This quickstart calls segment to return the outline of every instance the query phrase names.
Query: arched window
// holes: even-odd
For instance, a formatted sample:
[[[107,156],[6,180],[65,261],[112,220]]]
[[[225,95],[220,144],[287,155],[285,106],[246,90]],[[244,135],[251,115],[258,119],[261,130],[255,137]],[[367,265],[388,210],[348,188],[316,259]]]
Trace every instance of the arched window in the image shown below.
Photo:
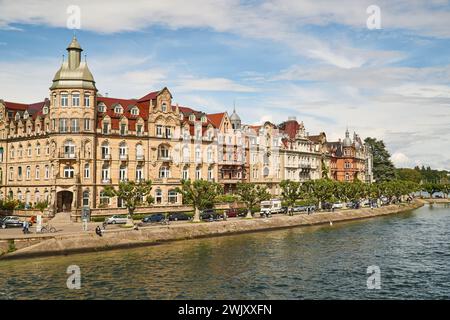
[[[270,171],[268,167],[265,167],[263,170],[263,176],[265,177],[269,176]]]
[[[40,194],[39,189],[38,191],[36,188],[34,197],[35,203],[41,202],[40,201]]]
[[[168,103],[164,102],[162,104],[162,111],[165,112],[167,111],[167,104]]]
[[[138,161],[144,160],[144,150],[142,144],[140,144],[140,143],[136,145],[136,160],[140,160]]]
[[[197,181],[198,180],[202,179],[201,168],[202,170],[201,166],[197,166],[196,171],[195,177]]]
[[[39,142],[38,144],[37,142],[35,150],[36,152],[36,156],[40,156],[41,150]]]
[[[169,148],[165,145],[160,145],[158,148],[158,159],[163,160],[168,160],[169,158]]]
[[[119,156],[120,160],[127,160],[127,147],[126,142],[121,142],[119,145]]]
[[[106,107],[104,103],[102,102],[100,104],[99,102],[97,109],[99,110],[97,111],[102,113],[106,111]]]
[[[120,181],[126,181],[127,179],[127,166],[125,165],[121,165],[119,169],[119,177]]]
[[[159,188],[155,190],[155,203],[157,204],[161,204],[163,200],[162,192]]]
[[[48,165],[45,165],[45,179],[49,179],[50,175],[50,170]]]
[[[35,168],[35,179],[38,180],[40,179],[40,167],[38,164]]]
[[[214,181],[214,173],[213,168],[211,165],[208,169],[208,180],[210,181]]]
[[[168,167],[164,166],[162,166],[159,170],[159,178],[169,178],[170,176],[170,171]]]
[[[89,179],[90,177],[90,165],[91,164],[87,163],[84,166],[84,178]]]
[[[83,190],[82,199],[82,205],[85,207],[89,207],[89,197],[90,199],[89,194],[90,196],[89,190],[85,190],[84,192]]]
[[[202,161],[201,153],[201,149],[200,146],[197,146],[195,150],[195,161],[199,163]]]
[[[73,178],[74,176],[74,168],[72,166],[68,165],[67,164],[64,168],[64,178]]]
[[[110,148],[108,142],[107,143],[106,141],[102,143],[101,149],[102,159],[106,159],[106,160],[110,159]]]
[[[170,204],[174,204],[177,203],[178,193],[174,190],[169,190],[168,193],[168,201]]]
[[[32,153],[32,149],[31,144],[28,144],[27,147],[27,156],[30,157],[31,157]]]
[[[32,167],[28,166],[26,168],[26,179],[29,180],[31,179],[31,168]]]
[[[182,179],[184,180],[188,180],[189,178],[189,168],[188,166],[184,166],[182,173]]]
[[[105,183],[109,183],[110,181],[110,168],[108,164],[104,164],[102,167],[102,182]]]
[[[182,150],[182,156],[183,162],[184,162],[188,163],[190,160],[189,148],[188,146],[184,146]]]
[[[136,169],[136,181],[140,181],[144,179],[144,175],[143,168],[142,166],[137,166]]]
[[[110,197],[106,196],[107,195],[103,192],[105,191],[101,191],[100,194],[100,204],[102,205],[106,205],[106,206],[110,204]]]

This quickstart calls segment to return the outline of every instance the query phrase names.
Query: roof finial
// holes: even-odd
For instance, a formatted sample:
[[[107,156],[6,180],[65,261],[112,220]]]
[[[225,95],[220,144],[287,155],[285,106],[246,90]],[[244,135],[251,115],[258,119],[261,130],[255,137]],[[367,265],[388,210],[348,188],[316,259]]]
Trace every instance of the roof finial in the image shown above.
[[[235,112],[236,102],[234,98],[233,101],[233,111],[235,114],[236,110]]]

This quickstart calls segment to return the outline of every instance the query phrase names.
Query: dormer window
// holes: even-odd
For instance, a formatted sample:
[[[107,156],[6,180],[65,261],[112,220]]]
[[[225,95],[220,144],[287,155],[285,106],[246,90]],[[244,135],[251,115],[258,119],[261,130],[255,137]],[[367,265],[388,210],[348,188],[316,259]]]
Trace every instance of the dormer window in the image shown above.
[[[133,107],[131,110],[131,115],[136,116],[140,115],[139,114],[139,109],[137,107]]]
[[[202,116],[201,118],[201,122],[204,123],[208,122],[207,121],[207,120],[206,116]]]
[[[105,112],[106,108],[105,104],[104,103],[100,103],[98,106],[98,112]]]
[[[189,120],[191,121],[195,121],[195,116],[196,115],[192,114],[189,116]]]
[[[43,108],[43,113],[44,115],[48,114],[48,108],[49,107],[45,106]]]
[[[25,111],[23,117],[25,120],[28,119],[29,115],[27,111]]]
[[[163,112],[166,112],[167,110],[167,105],[165,101],[164,103],[163,101],[162,106],[161,108]]]
[[[123,109],[121,105],[116,105],[114,108],[114,113],[118,114],[122,114],[123,113]]]
[[[15,120],[17,121],[20,120],[20,114],[17,112],[15,116]]]

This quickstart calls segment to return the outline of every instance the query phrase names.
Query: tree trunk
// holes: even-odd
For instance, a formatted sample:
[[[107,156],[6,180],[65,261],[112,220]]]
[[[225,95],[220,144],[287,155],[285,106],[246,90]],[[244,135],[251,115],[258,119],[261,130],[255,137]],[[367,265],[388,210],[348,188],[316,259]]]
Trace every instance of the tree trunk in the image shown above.
[[[193,222],[200,222],[200,211],[197,207],[194,209],[194,213]]]
[[[252,217],[251,209],[249,208],[247,211],[247,213],[246,218],[251,219]]]

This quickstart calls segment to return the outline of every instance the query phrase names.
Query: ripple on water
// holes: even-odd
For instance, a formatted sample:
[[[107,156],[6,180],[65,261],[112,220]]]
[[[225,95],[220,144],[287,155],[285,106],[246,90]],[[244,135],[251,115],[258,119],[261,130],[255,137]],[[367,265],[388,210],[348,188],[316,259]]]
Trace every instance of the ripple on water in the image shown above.
[[[0,273],[9,275],[0,279],[0,299],[208,299],[426,299],[449,299],[450,285],[448,281],[450,273],[450,207],[435,206],[431,209],[424,207],[408,213],[368,220],[336,224],[331,228],[327,226],[301,228],[207,239],[193,240],[152,247],[31,260],[0,262]],[[80,266],[82,275],[82,290],[68,290],[66,286],[66,268],[73,264]],[[381,290],[367,290],[367,266],[376,265],[381,269]]]

